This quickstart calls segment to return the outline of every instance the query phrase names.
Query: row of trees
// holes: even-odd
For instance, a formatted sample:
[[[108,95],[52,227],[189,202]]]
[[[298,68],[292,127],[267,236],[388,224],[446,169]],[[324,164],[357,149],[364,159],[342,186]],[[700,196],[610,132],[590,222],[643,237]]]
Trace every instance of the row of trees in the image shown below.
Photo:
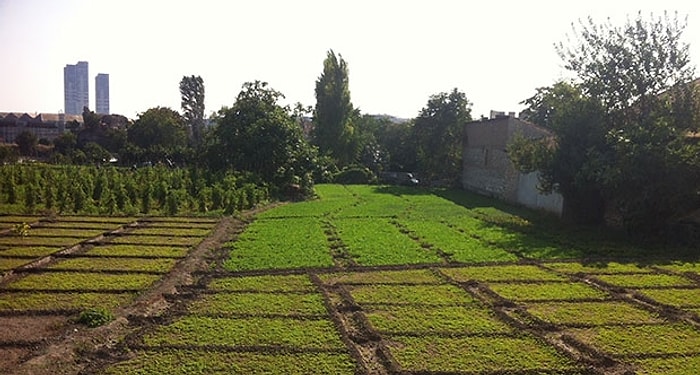
[[[689,46],[680,39],[687,24],[670,15],[646,20],[640,15],[620,27],[607,23],[598,26],[590,19],[574,29],[574,42],[569,45],[559,44],[558,50],[566,68],[575,74],[576,80],[558,82],[551,86],[538,89],[534,96],[525,101],[527,119],[550,130],[554,135],[552,139],[529,140],[519,139],[510,146],[509,152],[513,161],[523,171],[540,171],[543,191],[559,191],[565,198],[565,216],[575,221],[598,224],[604,222],[606,213],[614,212],[628,230],[639,235],[666,233],[670,224],[700,206],[700,144],[697,137],[700,127],[700,86],[689,58]]]

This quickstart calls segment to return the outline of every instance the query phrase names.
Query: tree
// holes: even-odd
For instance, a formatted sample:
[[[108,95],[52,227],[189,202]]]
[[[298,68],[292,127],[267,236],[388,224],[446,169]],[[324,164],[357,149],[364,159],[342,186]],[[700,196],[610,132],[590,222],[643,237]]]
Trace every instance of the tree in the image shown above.
[[[561,193],[564,198],[562,217],[568,221],[590,224],[603,223],[605,208],[602,190],[595,177],[590,173],[604,163],[610,151],[605,141],[605,133],[603,127],[603,108],[597,101],[585,96],[579,86],[564,81],[556,83],[552,86],[538,89],[536,95],[524,101],[529,107],[521,113],[521,117],[551,131],[555,138],[544,138],[533,140],[517,136],[507,149],[509,156],[519,170],[526,172],[539,171],[540,190],[547,193],[556,192]]]
[[[336,55],[331,49],[323,63],[323,72],[316,82],[315,92],[316,102],[313,119],[314,127],[312,136],[314,144],[318,146],[320,154],[330,156],[341,165],[346,165],[353,162],[356,156],[356,150],[353,146],[353,131],[352,120],[355,113],[350,97],[348,71],[347,64],[340,55]]]
[[[179,113],[169,108],[163,107],[152,108],[141,114],[131,127],[127,128],[127,137],[128,141],[142,149],[147,151],[145,156],[151,159],[163,160],[170,156],[181,152],[181,149],[185,147],[187,143],[187,130],[184,120]]]
[[[204,114],[205,106],[204,102],[205,96],[205,90],[203,80],[200,76],[184,76],[180,82],[179,86],[181,95],[181,106],[185,121],[189,127],[193,144],[198,145],[201,143],[204,124]]]
[[[34,154],[38,143],[38,139],[34,133],[27,130],[24,130],[15,137],[15,142],[18,146],[20,154],[24,156],[29,156]]]
[[[581,167],[580,173],[570,172],[561,174],[551,182],[562,184],[573,175],[599,190],[608,204],[615,207],[627,229],[640,234],[659,234],[665,230],[669,222],[691,209],[700,207],[700,167],[698,156],[700,145],[688,141],[688,135],[698,130],[700,111],[697,81],[693,82],[694,69],[690,62],[687,44],[681,40],[686,24],[668,15],[647,20],[639,14],[634,20],[629,20],[622,26],[614,26],[609,22],[598,25],[591,19],[574,29],[574,42],[570,45],[559,44],[558,51],[567,68],[578,75],[581,97],[572,105],[571,101],[559,102],[556,108],[570,118],[556,115],[553,129],[557,137],[558,152],[583,159],[570,164],[571,158],[554,159],[555,166],[562,171]],[[601,115],[592,115],[591,108],[598,108]],[[589,147],[583,152],[584,142]],[[585,137],[592,130],[594,135]]]
[[[467,100],[466,95],[455,88],[451,93],[444,92],[431,96],[426,106],[421,111],[414,124],[413,133],[417,146],[416,151],[418,162],[419,171],[429,179],[445,179],[456,180],[461,173],[462,135],[464,124],[471,121],[471,103]]]
[[[315,164],[316,150],[306,143],[301,128],[291,115],[291,110],[277,103],[284,96],[279,92],[269,88],[265,81],[246,82],[232,107],[222,109],[216,117],[216,127],[213,132],[212,143],[209,147],[209,165],[219,169],[231,169],[256,173],[265,181],[279,187],[289,184],[300,184],[307,188],[311,187],[311,172]]]

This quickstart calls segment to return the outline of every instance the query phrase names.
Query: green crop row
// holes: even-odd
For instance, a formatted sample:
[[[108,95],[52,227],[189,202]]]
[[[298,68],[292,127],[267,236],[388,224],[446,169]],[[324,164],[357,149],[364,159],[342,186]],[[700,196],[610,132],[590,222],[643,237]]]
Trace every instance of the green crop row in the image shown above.
[[[362,272],[334,273],[320,274],[319,277],[324,283],[333,285],[336,284],[437,284],[443,282],[434,273],[429,270],[400,270],[398,271],[374,271]]]
[[[467,369],[472,373],[487,373],[496,372],[501,373],[529,371],[535,373],[539,370],[543,372],[550,371],[571,371],[576,369],[576,365],[572,361],[548,346],[528,336],[518,337],[477,337],[459,338],[392,336],[388,345],[391,354],[404,371],[412,373],[421,372],[459,373]]]
[[[36,230],[40,228],[49,229],[95,229],[103,231],[108,231],[115,230],[121,228],[124,224],[105,222],[71,222],[58,221],[54,222],[42,222],[40,226],[34,228],[33,230]]]
[[[196,351],[168,351],[145,351],[136,352],[136,357],[132,359],[112,365],[105,371],[105,375],[155,375],[166,374],[197,375],[210,374],[214,375],[241,374],[259,375],[266,374],[298,374],[321,375],[331,374],[344,375],[355,375],[356,366],[350,355],[343,353],[291,353],[287,354],[259,353],[231,353]]]
[[[556,271],[569,274],[583,273],[588,274],[607,274],[630,273],[651,273],[655,271],[651,268],[633,263],[605,262],[582,263],[576,262],[569,262],[565,263],[546,263],[545,266]]]
[[[635,365],[638,374],[662,374],[685,375],[697,375],[698,371],[700,368],[700,356],[678,355],[680,356],[669,357],[665,356],[660,358],[650,358],[632,359],[628,361]]]
[[[142,257],[146,256],[150,257],[173,258],[180,258],[185,257],[189,249],[185,247],[175,247],[151,245],[115,245],[107,244],[105,245],[96,246],[88,250],[85,254],[99,256],[128,257]]]
[[[274,276],[272,275],[265,275],[261,276],[230,277],[213,279],[208,285],[208,289],[216,291],[226,291],[230,292],[245,291],[270,292],[313,292],[315,289],[308,276],[304,275]]]
[[[662,289],[639,289],[635,291],[660,303],[677,307],[686,307],[690,306],[695,307],[700,307],[700,288],[691,288],[687,289],[683,288],[666,288]]]
[[[368,266],[400,264],[436,263],[445,262],[436,253],[422,248],[419,244],[406,235],[401,233],[397,227],[382,219],[340,219],[333,222],[343,243],[347,245],[348,252],[358,264]]]
[[[435,246],[450,256],[453,261],[469,263],[474,262],[499,261],[513,261],[518,260],[516,256],[501,249],[492,247],[485,242],[459,232],[449,227],[445,224],[438,222],[422,220],[401,220],[401,224],[418,236],[422,242]]]
[[[379,186],[355,185],[350,185],[346,187],[355,196],[360,197],[356,204],[346,206],[333,216],[338,217],[360,217],[375,218],[388,216],[393,217],[398,216],[404,213],[407,207],[407,201],[399,196],[391,194],[383,194],[379,193],[383,187]]]
[[[324,233],[319,220],[314,218],[287,219],[283,223],[273,220],[258,220],[249,225],[245,232],[240,235],[237,241],[230,244],[230,257],[223,266],[232,271],[262,269],[285,269],[311,267],[327,267],[333,265],[327,238]]]
[[[564,283],[560,282],[542,283],[520,283],[513,282],[509,283],[489,283],[489,287],[495,292],[504,298],[509,300],[516,301],[561,300],[562,301],[588,299],[605,299],[609,297],[607,293],[582,283]]]
[[[700,263],[677,262],[673,262],[669,264],[657,265],[658,268],[680,273],[693,273],[700,276]]]
[[[184,237],[162,236],[155,236],[131,234],[117,236],[110,240],[110,244],[133,244],[175,246],[192,246],[197,244],[202,241],[202,237]]]
[[[175,264],[177,260],[173,258],[140,259],[134,258],[128,258],[88,257],[78,257],[62,260],[48,267],[49,269],[66,270],[95,271],[121,271],[148,272],[167,273]]]
[[[60,251],[62,247],[21,246],[17,246],[4,249],[0,249],[0,256],[9,257],[34,257],[38,258],[46,256],[54,253]]]
[[[5,288],[11,290],[32,290],[36,291],[49,290],[103,290],[107,291],[114,290],[144,290],[161,277],[156,275],[142,274],[113,274],[91,273],[69,272],[51,272],[49,273],[30,274],[6,285]]]
[[[444,306],[436,307],[414,306],[398,306],[394,305],[382,307],[376,306],[365,309],[365,314],[374,329],[378,331],[389,335],[406,333],[426,335],[440,333],[471,334],[500,333],[509,333],[513,330],[504,323],[498,320],[492,312],[478,306]]]
[[[0,272],[10,270],[19,267],[32,261],[32,259],[20,258],[0,258]]]
[[[511,281],[567,281],[566,278],[545,270],[533,265],[499,265],[495,266],[481,266],[471,267],[449,268],[441,269],[441,272],[458,282],[477,281],[488,282]]]
[[[196,229],[211,230],[217,225],[218,221],[208,222],[190,222],[168,221],[151,221],[151,219],[139,221],[143,224],[146,224],[148,228],[173,228]]]
[[[266,211],[259,214],[258,217],[262,219],[272,218],[315,217],[319,218],[330,214],[357,202],[357,199],[348,191],[346,187],[341,185],[320,184],[315,186],[318,199],[298,203],[281,205]]]
[[[461,305],[474,302],[474,298],[465,291],[453,285],[448,284],[436,285],[396,285],[378,284],[376,285],[363,285],[347,286],[347,288],[356,302],[361,305],[366,304],[414,304],[437,305]]]
[[[590,302],[554,302],[534,304],[527,305],[527,309],[529,313],[547,322],[563,325],[589,325],[624,324],[651,323],[659,323],[663,321],[662,319],[648,311],[640,309],[628,303],[612,301]]]
[[[205,346],[209,345],[234,347],[239,346],[283,346],[308,349],[343,349],[344,346],[330,320],[307,320],[284,318],[275,319],[254,317],[237,319],[191,316],[186,316],[168,325],[157,327],[154,331],[144,336],[143,341],[146,346]]]
[[[72,293],[74,292],[60,293],[24,292],[4,292],[0,294],[0,311],[8,310],[17,311],[27,310],[38,311],[65,310],[82,310],[88,308],[99,307],[111,309],[121,305],[126,305],[134,298],[134,294],[130,293]]]
[[[226,314],[273,315],[291,315],[295,316],[306,315],[315,316],[327,314],[321,295],[317,294],[308,294],[290,293],[286,294],[276,293],[257,293],[247,292],[245,293],[220,293],[204,295],[201,299],[194,302],[189,306],[190,313],[214,315],[222,313]]]
[[[35,237],[31,236],[31,229],[28,237],[8,236],[0,236],[0,245],[15,246],[33,246],[37,247],[54,246],[61,246],[61,247],[74,245],[89,238],[58,237]]]
[[[111,215],[107,217],[103,216],[79,216],[67,215],[65,216],[59,216],[55,218],[59,222],[75,222],[80,224],[93,222],[100,223],[108,223],[120,225],[136,222],[137,218],[136,217],[126,216],[119,216]]]
[[[633,288],[667,287],[676,286],[689,286],[696,285],[690,280],[679,276],[663,274],[621,274],[609,275],[596,275],[596,278],[606,283],[620,287]]]
[[[147,235],[163,235],[188,237],[205,237],[211,233],[211,229],[197,228],[164,227],[141,227],[135,229],[130,232],[130,234]]]
[[[695,328],[689,325],[678,323],[673,324],[630,326],[607,326],[590,328],[570,329],[566,331],[579,340],[607,353],[614,355],[621,355],[632,356],[652,354],[669,354],[700,353],[700,332]]]
[[[106,231],[98,229],[79,229],[63,228],[41,227],[29,229],[29,236],[34,237],[71,237],[85,239],[93,238],[102,234]]]

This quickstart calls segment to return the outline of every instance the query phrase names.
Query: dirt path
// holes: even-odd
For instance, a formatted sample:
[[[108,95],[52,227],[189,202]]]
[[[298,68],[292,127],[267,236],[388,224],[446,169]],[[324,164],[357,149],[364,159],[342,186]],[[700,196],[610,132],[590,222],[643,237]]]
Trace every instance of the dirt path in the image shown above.
[[[78,374],[92,367],[99,366],[99,362],[108,361],[111,354],[124,337],[139,328],[129,324],[129,320],[157,317],[167,311],[170,305],[164,296],[177,293],[177,287],[192,284],[196,281],[193,275],[196,271],[203,271],[207,270],[216,250],[220,248],[222,244],[231,239],[245,226],[245,220],[228,217],[221,219],[210,236],[205,239],[166,275],[146,292],[142,294],[130,305],[115,311],[115,320],[107,325],[93,329],[78,325],[72,324],[54,336],[53,342],[43,349],[38,349],[35,355],[7,373],[15,375],[33,375]],[[251,212],[246,214],[247,218],[255,212]]]

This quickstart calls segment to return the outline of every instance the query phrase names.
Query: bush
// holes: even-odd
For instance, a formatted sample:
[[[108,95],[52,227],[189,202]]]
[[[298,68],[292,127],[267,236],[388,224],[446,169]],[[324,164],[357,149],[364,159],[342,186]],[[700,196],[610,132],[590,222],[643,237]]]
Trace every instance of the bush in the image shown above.
[[[91,328],[94,328],[105,324],[113,320],[114,318],[112,314],[109,310],[102,308],[93,308],[82,311],[77,320],[77,323],[83,324]]]
[[[367,168],[361,167],[349,167],[336,174],[334,177],[334,182],[341,184],[371,184],[376,182],[376,175],[372,171]]]

